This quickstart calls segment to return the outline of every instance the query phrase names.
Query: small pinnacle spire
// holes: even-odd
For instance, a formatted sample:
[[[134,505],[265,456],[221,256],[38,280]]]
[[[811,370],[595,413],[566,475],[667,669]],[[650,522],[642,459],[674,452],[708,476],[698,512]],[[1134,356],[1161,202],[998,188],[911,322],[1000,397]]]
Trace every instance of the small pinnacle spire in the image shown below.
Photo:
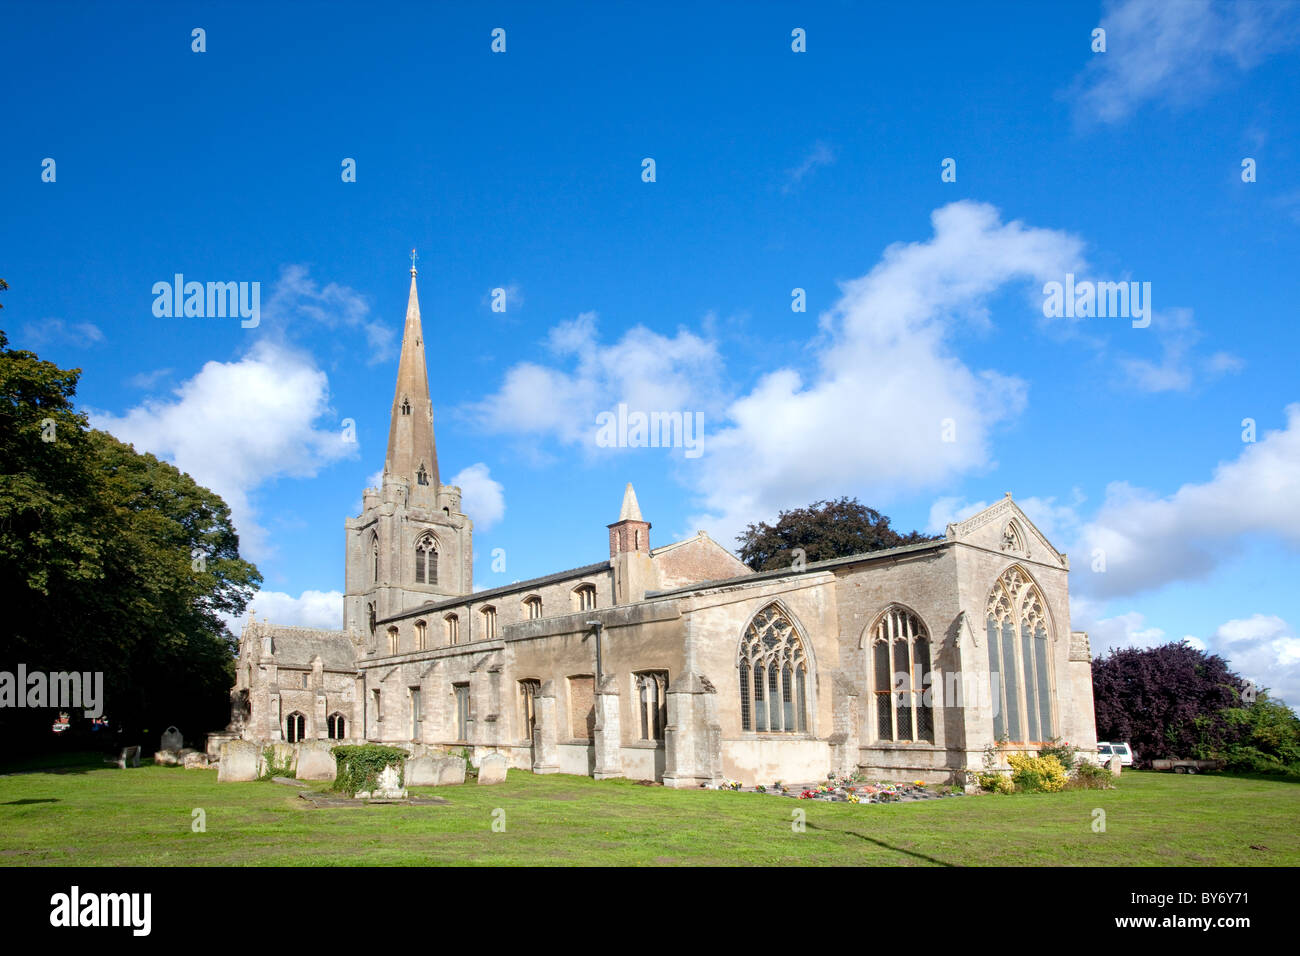
[[[628,481],[625,492],[618,521],[643,521],[642,515],[632,483]]]
[[[417,270],[415,266],[415,262],[418,257],[416,250],[413,248],[410,256],[412,264],[410,272],[413,278],[417,275]]]

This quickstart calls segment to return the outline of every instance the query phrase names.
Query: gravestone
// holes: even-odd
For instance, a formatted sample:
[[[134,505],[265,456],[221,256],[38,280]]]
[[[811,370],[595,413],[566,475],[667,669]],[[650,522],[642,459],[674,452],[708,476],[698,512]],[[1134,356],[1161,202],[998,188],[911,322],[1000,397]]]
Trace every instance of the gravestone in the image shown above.
[[[259,775],[259,764],[261,760],[261,754],[257,745],[251,741],[233,740],[223,744],[219,765],[218,782],[244,782],[256,780]]]
[[[479,767],[478,781],[479,785],[490,784],[498,784],[506,781],[508,762],[505,756],[498,753],[485,755],[481,760]]]
[[[326,740],[311,740],[300,743],[295,776],[300,780],[313,780],[328,781],[336,779],[337,765],[331,750],[334,742]]]
[[[390,764],[383,769],[378,776],[377,783],[373,791],[360,791],[355,795],[357,799],[390,800],[398,800],[407,799],[408,791],[402,787],[401,774],[397,766]]]
[[[438,761],[430,755],[424,755],[407,760],[405,774],[407,786],[438,786]]]
[[[183,759],[183,765],[185,769],[207,769],[209,766],[209,759],[208,754],[197,751],[191,751],[186,753]]]
[[[1109,769],[1113,777],[1120,777],[1122,770],[1122,764],[1120,756],[1111,756],[1109,763]]]
[[[440,786],[465,784],[466,775],[466,762],[464,758],[456,756],[448,756],[437,761],[436,771],[437,775],[436,784]]]
[[[181,750],[184,746],[183,734],[174,726],[170,726],[161,734],[160,750],[173,752]]]
[[[154,753],[153,758],[155,765],[172,766],[177,766],[180,762],[175,751],[169,750],[159,750]]]

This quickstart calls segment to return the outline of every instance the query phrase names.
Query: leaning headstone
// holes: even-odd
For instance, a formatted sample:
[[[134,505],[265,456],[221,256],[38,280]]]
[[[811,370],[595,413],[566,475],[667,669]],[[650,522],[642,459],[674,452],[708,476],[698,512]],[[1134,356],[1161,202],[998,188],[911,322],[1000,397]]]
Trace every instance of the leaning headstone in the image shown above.
[[[218,782],[243,782],[256,780],[259,775],[260,751],[257,745],[251,741],[233,740],[223,744],[219,765]]]
[[[466,776],[466,762],[464,758],[456,756],[447,756],[436,761],[437,785],[441,786],[465,784]]]
[[[333,741],[311,740],[302,742],[299,746],[296,770],[296,777],[300,780],[316,780],[327,781],[336,779],[337,765],[331,750],[333,745]]]
[[[163,751],[180,751],[184,746],[184,741],[181,732],[174,726],[169,726],[161,736],[161,740],[159,749]]]
[[[438,770],[437,761],[432,756],[424,755],[410,759],[406,763],[405,777],[407,786],[436,786],[438,782]]]
[[[1121,758],[1118,756],[1112,756],[1109,762],[1109,769],[1113,777],[1117,777],[1121,776],[1122,768]]]
[[[479,767],[478,781],[479,785],[488,784],[499,784],[506,780],[508,762],[505,756],[498,753],[485,755],[481,760]]]

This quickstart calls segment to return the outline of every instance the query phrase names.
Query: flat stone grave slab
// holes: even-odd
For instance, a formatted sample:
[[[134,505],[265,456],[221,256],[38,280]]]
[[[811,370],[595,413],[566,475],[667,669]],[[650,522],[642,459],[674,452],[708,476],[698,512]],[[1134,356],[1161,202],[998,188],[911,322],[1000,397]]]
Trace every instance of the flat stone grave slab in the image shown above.
[[[330,808],[361,807],[369,805],[399,805],[428,806],[445,805],[449,803],[447,799],[439,797],[410,797],[398,800],[376,799],[356,799],[333,794],[311,793],[300,793],[299,797],[315,808]]]

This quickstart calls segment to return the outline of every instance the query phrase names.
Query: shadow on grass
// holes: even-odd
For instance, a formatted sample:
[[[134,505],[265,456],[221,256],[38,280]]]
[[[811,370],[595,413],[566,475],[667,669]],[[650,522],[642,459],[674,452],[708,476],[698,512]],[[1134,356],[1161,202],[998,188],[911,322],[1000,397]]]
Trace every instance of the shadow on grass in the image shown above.
[[[850,830],[831,827],[822,827],[812,822],[806,822],[807,827],[821,832],[842,834],[855,837],[889,851],[905,855],[943,867],[954,867],[958,865],[951,863],[930,856],[891,845],[884,841]]]
[[[35,804],[39,804],[61,802],[56,798],[25,798],[2,803],[0,806],[19,806]]]

